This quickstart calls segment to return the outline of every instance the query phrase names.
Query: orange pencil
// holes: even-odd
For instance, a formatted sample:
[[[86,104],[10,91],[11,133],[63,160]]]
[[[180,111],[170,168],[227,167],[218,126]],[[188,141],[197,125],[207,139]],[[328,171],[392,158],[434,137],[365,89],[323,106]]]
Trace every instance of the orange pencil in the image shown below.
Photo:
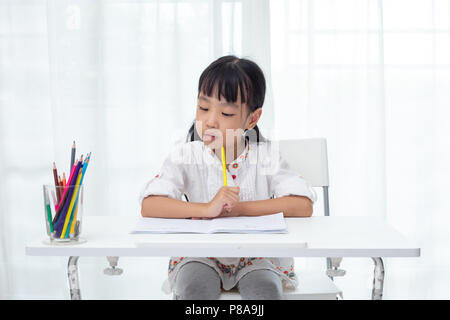
[[[62,184],[62,180],[60,176],[58,176],[58,182],[59,188],[58,188],[60,195],[60,199],[62,196],[62,190],[63,192]]]
[[[63,186],[66,186],[66,182],[67,184],[65,174],[63,171],[63,179],[62,183],[63,181]]]

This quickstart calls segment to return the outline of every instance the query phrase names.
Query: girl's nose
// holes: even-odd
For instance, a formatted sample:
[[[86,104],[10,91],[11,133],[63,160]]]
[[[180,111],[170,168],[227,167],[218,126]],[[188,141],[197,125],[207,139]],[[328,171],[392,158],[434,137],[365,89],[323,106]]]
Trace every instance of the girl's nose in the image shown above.
[[[217,116],[216,112],[210,112],[210,113],[207,118],[205,123],[207,128],[218,128],[218,114]]]

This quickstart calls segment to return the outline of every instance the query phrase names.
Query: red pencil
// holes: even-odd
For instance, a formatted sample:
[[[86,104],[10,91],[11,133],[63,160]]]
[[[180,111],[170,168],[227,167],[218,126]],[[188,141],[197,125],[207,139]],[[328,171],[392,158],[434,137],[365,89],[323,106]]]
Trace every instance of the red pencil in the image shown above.
[[[60,195],[58,186],[59,186],[58,180],[57,169],[54,161],[53,164],[53,172],[55,185],[57,197],[58,203],[60,200]]]

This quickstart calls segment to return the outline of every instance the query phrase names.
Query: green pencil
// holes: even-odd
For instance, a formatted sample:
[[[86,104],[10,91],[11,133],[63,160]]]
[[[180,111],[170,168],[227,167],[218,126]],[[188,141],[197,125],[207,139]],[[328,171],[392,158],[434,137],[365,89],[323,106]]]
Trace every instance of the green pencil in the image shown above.
[[[50,233],[53,233],[53,228],[52,217],[50,203],[49,197],[47,191],[48,193],[48,191],[44,189],[44,195],[45,203],[47,214],[48,224],[49,222]]]
[[[51,233],[53,233],[53,228],[52,219],[50,205],[48,202],[46,206],[47,210],[47,214],[50,230]]]

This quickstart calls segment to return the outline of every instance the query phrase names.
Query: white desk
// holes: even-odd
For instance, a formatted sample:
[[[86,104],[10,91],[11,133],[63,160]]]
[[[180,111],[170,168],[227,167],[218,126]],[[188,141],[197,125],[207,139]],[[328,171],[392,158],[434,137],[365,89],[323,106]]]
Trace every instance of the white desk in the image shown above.
[[[158,256],[182,256],[247,257],[251,256],[282,257],[365,257],[372,258],[375,264],[372,298],[381,300],[383,287],[384,275],[383,257],[420,257],[420,248],[409,241],[379,218],[365,217],[326,217],[322,216],[307,218],[286,218],[288,234],[129,234],[137,220],[132,217],[84,216],[81,235],[88,242],[69,246],[54,246],[44,244],[42,238],[26,245],[26,254],[38,256],[69,256],[68,273],[72,300],[81,298],[78,280],[77,260],[81,256],[108,256],[112,257],[129,256],[153,257]],[[307,242],[307,247],[302,246],[303,242]]]

